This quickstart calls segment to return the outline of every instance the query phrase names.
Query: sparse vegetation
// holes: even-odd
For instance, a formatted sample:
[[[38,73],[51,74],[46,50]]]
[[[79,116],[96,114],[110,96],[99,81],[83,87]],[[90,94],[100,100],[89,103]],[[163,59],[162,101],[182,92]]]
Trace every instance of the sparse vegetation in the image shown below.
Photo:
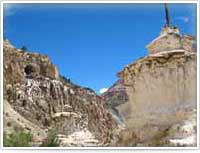
[[[138,141],[139,141],[139,139],[134,131],[130,130],[131,129],[128,129],[121,131],[119,135],[118,134],[117,143],[115,144],[117,147],[121,147],[125,146],[130,147],[134,147],[136,146]]]
[[[88,87],[83,88],[91,92],[95,93],[95,91]]]
[[[42,147],[59,147],[59,143],[60,144],[58,139],[57,134],[55,130],[50,130],[52,131],[49,131],[47,139],[45,140],[41,146]]]
[[[30,132],[20,131],[14,131],[13,133],[9,134],[4,133],[3,136],[3,143],[4,147],[30,147],[30,142],[32,142],[32,134]]]
[[[21,50],[26,51],[27,51],[27,47],[26,46],[22,46]]]
[[[154,136],[149,145],[149,146],[156,147],[163,147],[168,146],[168,144],[165,138],[169,135],[169,129],[168,128],[163,131],[158,131],[158,133]]]
[[[70,83],[71,82],[70,78],[64,77],[66,76],[61,76],[61,77],[65,82]]]

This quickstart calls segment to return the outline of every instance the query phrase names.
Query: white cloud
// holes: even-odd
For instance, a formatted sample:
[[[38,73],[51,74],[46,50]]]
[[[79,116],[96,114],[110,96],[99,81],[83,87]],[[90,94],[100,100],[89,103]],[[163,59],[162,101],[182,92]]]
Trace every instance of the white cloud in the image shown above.
[[[103,88],[99,90],[100,95],[101,94],[105,93],[108,89],[109,88]]]

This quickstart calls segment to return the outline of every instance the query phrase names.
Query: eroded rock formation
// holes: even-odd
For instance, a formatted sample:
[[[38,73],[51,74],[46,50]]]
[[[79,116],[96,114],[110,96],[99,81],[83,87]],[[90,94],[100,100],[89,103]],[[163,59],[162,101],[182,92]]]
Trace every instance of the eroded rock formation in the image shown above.
[[[62,138],[62,146],[94,146],[90,143],[85,143],[74,140],[79,139],[85,134],[84,136],[88,136],[88,139],[94,139],[96,146],[99,145],[103,146],[110,142],[110,134],[112,133],[112,129],[115,128],[116,124],[111,115],[105,108],[101,99],[95,92],[90,89],[81,87],[63,79],[63,77],[60,77],[57,68],[51,62],[47,56],[34,53],[30,53],[13,47],[8,41],[4,41],[4,132],[9,133],[18,128],[22,128],[31,132],[34,136],[35,144],[39,145],[38,141],[41,141],[46,138],[49,130],[56,129],[58,135],[64,135],[66,139],[65,142]],[[71,139],[67,141],[70,136],[77,139]]]
[[[140,146],[144,147],[151,146],[196,146],[196,100],[197,94],[196,85],[197,81],[196,72],[197,67],[196,60],[196,52],[194,42],[194,37],[188,36],[182,36],[177,28],[167,27],[163,28],[159,37],[154,40],[147,46],[150,54],[137,60],[133,63],[126,66],[118,75],[121,78],[103,94],[99,96],[91,89],[78,86],[59,74],[58,69],[51,62],[47,56],[34,53],[30,53],[13,47],[8,41],[4,41],[4,61],[3,65],[4,77],[4,132],[10,133],[17,128],[21,128],[31,132],[34,136],[34,141],[32,146],[40,146],[43,141],[47,138],[47,132],[53,129],[56,130],[61,146],[67,147],[72,146],[107,146],[136,147]]]
[[[124,86],[126,87],[126,91],[129,100],[124,104],[117,106],[116,108],[123,118],[126,126],[125,130],[121,132],[121,137],[118,142],[118,144],[136,146],[196,146],[196,140],[194,136],[192,139],[192,143],[188,144],[183,140],[170,140],[169,135],[172,137],[180,137],[185,140],[187,136],[183,133],[180,132],[179,128],[174,129],[173,126],[180,127],[188,120],[188,126],[192,127],[189,133],[195,133],[196,129],[196,120],[191,119],[191,116],[196,116],[197,90],[196,88],[197,84],[196,80],[197,78],[196,68],[197,69],[195,48],[191,42],[187,44],[191,50],[188,50],[181,45],[181,42],[176,39],[185,39],[177,33],[179,32],[166,30],[168,31],[164,33],[162,37],[158,37],[151,45],[150,50],[150,55],[139,59],[133,63],[126,66],[118,75],[124,82]],[[132,144],[127,143],[131,139],[136,141]],[[174,135],[168,133],[173,129]],[[129,133],[129,137],[125,137],[126,133]],[[133,138],[130,137],[131,133],[133,133]],[[162,39],[167,39],[167,41]]]

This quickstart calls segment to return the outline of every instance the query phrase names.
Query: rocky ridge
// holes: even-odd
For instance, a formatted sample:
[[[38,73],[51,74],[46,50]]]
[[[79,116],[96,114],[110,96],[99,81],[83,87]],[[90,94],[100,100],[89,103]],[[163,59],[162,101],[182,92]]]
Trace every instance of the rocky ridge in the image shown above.
[[[160,35],[151,42],[147,47],[150,55],[143,57],[124,67],[122,71],[118,73],[120,80],[115,83],[109,90],[102,95],[113,115],[123,127],[115,138],[115,142],[110,145],[117,146],[136,146],[140,147],[153,146],[197,146],[196,131],[196,115],[197,101],[196,78],[197,74],[195,38],[193,36],[185,35],[181,35],[177,27],[166,26],[162,28]]]
[[[52,129],[56,129],[58,135],[65,135],[66,140],[61,143],[64,146],[89,146],[93,144],[76,141],[78,137],[86,136],[99,145],[103,146],[109,143],[110,139],[110,134],[112,133],[112,129],[116,127],[116,124],[111,115],[105,108],[101,99],[102,98],[97,95],[90,89],[81,87],[63,79],[60,75],[56,67],[51,62],[47,56],[42,55],[35,53],[30,53],[23,50],[17,49],[11,45],[8,41],[4,41],[4,81],[3,79],[4,87],[4,132],[11,133],[14,129],[19,128],[25,129],[33,134],[35,142],[35,144],[40,144],[47,136],[48,131]],[[66,141],[69,139],[70,137],[70,141]]]
[[[186,48],[177,49],[176,38],[183,38],[177,33],[172,32],[167,28],[165,32],[165,36],[169,41],[163,41],[161,37],[156,38],[156,44],[153,40],[152,46],[156,49],[155,53],[150,50],[150,55],[141,58],[133,63],[126,66],[118,75],[124,82],[125,90],[129,98],[128,102],[117,107],[119,114],[127,114],[123,116],[126,127],[126,131],[134,133],[135,139],[139,139],[135,142],[142,142],[133,144],[131,145],[148,146],[196,146],[196,118],[191,116],[196,116],[196,103],[197,99],[196,80],[197,73],[196,72],[197,67],[196,62],[196,52],[193,43],[184,44]],[[185,127],[191,127],[185,130],[193,136],[189,137],[184,131]],[[159,50],[160,46],[167,50]],[[177,35],[177,37],[171,37],[171,35]],[[126,138],[122,143],[127,140]]]
[[[197,130],[196,119],[196,103],[197,99],[196,84],[196,52],[194,47],[194,38],[189,36],[181,36],[177,30],[169,27],[162,28],[161,36],[155,39],[151,44],[147,46],[150,50],[150,54],[137,60],[127,66],[117,75],[121,78],[109,88],[108,91],[99,96],[91,89],[78,86],[59,74],[58,69],[51,62],[47,56],[29,52],[13,47],[8,41],[4,41],[4,131],[8,133],[13,131],[16,128],[22,128],[32,132],[34,136],[34,146],[40,146],[42,142],[46,139],[48,131],[53,129],[57,131],[57,136],[60,141],[60,146],[66,147],[75,146],[109,146],[118,147],[177,146],[196,146],[196,134]],[[179,43],[181,38],[181,46]]]
[[[119,133],[116,135],[115,140],[110,144],[113,146],[148,147],[162,146],[171,147],[177,147],[184,146],[193,147],[197,145],[196,132],[196,99],[197,95],[196,88],[196,52],[192,52],[184,50],[173,50],[160,53],[152,54],[145,57],[141,58],[133,63],[128,65],[120,72],[118,74],[121,80],[116,82],[107,92],[102,95],[104,98],[109,108],[116,119],[123,122],[117,122],[123,125]],[[127,97],[127,99],[123,101],[119,95]]]

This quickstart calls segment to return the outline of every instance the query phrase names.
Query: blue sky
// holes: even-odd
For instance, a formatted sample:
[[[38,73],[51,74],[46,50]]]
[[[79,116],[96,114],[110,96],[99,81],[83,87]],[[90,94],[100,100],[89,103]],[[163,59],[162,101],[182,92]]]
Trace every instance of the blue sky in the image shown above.
[[[145,46],[158,36],[161,29],[165,23],[164,4],[4,4],[4,35],[14,45],[18,48],[20,48],[24,45],[32,52],[38,52],[42,54],[47,54],[55,65],[57,66],[61,74],[69,78],[74,82],[82,86],[93,88],[98,93],[100,89],[109,87],[118,79],[116,75],[126,65],[133,62],[137,59],[148,54]],[[170,4],[169,8],[171,20],[171,24],[179,27],[182,34],[187,34],[196,35],[196,4]]]

